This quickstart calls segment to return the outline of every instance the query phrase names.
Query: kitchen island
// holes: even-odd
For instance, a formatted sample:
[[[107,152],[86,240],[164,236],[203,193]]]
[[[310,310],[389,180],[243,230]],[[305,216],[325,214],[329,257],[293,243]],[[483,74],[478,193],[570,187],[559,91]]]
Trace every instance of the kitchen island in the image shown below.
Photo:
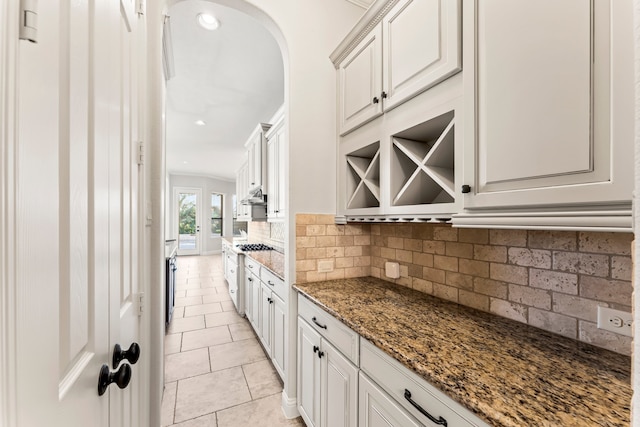
[[[630,422],[630,406],[632,391],[630,384],[631,361],[629,357],[573,340],[504,318],[446,301],[372,277],[364,277],[294,285],[299,292],[384,352],[491,425],[503,427],[544,426],[628,426]]]

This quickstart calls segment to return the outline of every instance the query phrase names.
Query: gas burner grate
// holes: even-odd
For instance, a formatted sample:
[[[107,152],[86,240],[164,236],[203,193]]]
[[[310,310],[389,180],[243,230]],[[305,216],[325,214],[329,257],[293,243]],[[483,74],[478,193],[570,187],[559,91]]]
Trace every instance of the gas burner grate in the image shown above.
[[[275,249],[273,247],[263,244],[242,244],[237,246],[241,251],[256,251],[271,250]]]

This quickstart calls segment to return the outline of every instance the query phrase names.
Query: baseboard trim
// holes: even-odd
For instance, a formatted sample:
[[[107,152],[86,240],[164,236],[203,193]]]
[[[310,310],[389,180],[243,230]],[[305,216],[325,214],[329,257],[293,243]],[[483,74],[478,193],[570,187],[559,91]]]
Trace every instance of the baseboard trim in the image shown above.
[[[287,419],[291,419],[296,418],[300,416],[297,406],[297,400],[294,398],[292,399],[288,397],[284,390],[282,392],[282,409],[284,414]]]

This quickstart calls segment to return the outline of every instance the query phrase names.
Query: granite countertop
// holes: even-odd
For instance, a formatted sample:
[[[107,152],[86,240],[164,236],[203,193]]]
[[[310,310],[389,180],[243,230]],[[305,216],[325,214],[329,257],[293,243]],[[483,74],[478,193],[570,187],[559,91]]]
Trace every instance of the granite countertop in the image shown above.
[[[275,250],[269,250],[265,251],[258,251],[242,252],[247,256],[253,259],[269,270],[281,279],[284,280],[284,254]]]
[[[632,390],[630,384],[631,361],[628,357],[528,326],[524,324],[449,302],[372,277],[367,277],[295,285],[296,289],[378,347],[492,425],[504,427],[543,426],[599,426],[629,426]]]

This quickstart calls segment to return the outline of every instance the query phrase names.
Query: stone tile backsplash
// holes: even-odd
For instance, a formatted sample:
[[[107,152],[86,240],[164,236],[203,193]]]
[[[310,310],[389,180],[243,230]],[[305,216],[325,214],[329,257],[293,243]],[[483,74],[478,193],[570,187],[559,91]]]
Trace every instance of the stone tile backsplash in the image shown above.
[[[250,242],[263,243],[272,246],[281,252],[284,252],[284,234],[285,226],[284,222],[251,221],[252,222],[248,222],[248,241]]]
[[[631,242],[634,236],[629,233],[468,229],[436,224],[357,224],[335,225],[333,215],[297,214],[296,219],[296,281],[300,283],[370,275],[452,301],[628,355],[631,351],[631,338],[596,328],[598,305],[631,312],[632,298],[632,283]],[[383,274],[386,261],[400,263],[400,279],[390,279]],[[319,267],[332,266],[331,272],[318,272]]]

